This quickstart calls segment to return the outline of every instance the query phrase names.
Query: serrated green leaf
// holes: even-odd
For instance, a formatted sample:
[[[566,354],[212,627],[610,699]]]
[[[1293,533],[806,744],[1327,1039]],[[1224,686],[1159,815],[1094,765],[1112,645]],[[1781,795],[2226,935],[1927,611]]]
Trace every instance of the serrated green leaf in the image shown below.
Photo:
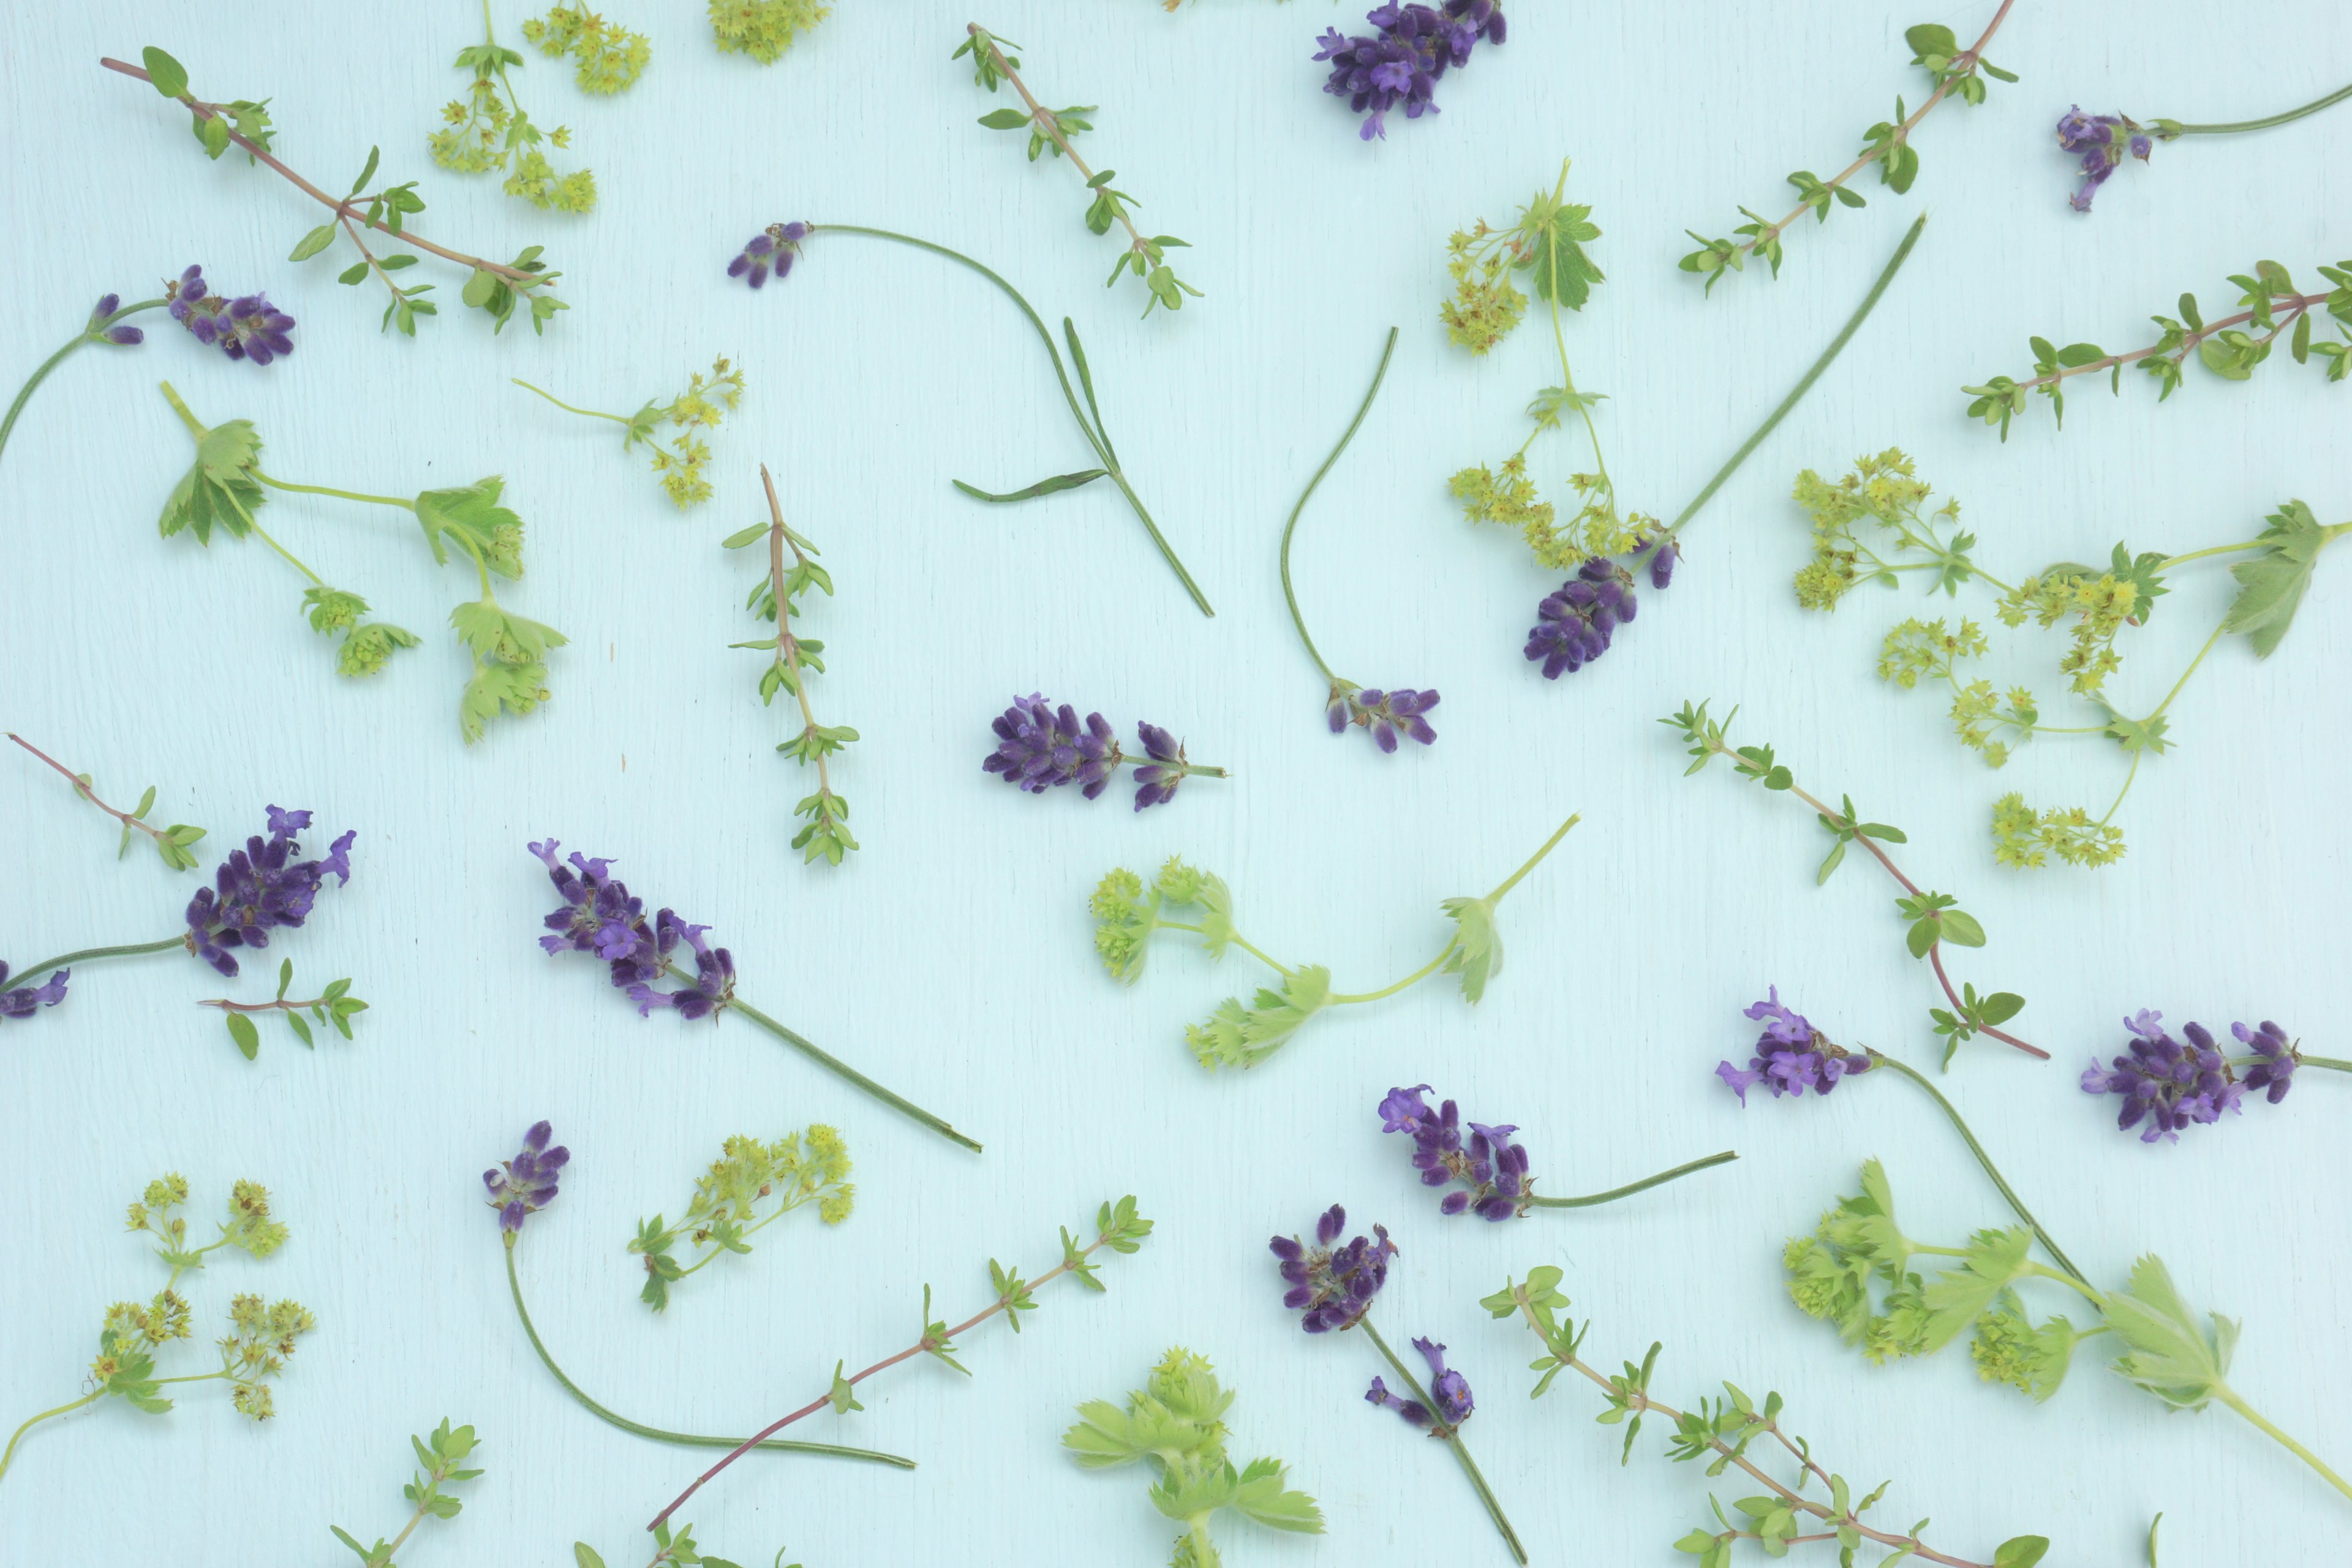
[[[2330,538],[2305,503],[2291,500],[2268,519],[2268,525],[2258,538],[2266,547],[2262,554],[2233,565],[2232,574],[2242,586],[2221,625],[2224,632],[2247,634],[2258,657],[2266,658],[2274,651],[2294,619],[2320,553]]]

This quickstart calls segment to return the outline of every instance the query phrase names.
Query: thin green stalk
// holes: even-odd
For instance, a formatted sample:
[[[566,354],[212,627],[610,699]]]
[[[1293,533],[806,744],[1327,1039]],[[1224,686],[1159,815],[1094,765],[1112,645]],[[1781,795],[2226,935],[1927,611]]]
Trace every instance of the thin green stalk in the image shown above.
[[[502,1232],[508,1275],[514,1305],[530,1342],[545,1367],[569,1394],[587,1410],[607,1423],[636,1436],[672,1445],[734,1449],[744,1445],[744,1439],[676,1433],[634,1422],[598,1404],[572,1383],[554,1361],[537,1332],[524,1303],[514,1258],[517,1232]],[[908,1469],[916,1468],[913,1460],[877,1451],[832,1445],[767,1438],[757,1445],[765,1449],[817,1454],[883,1463]]]
[[[1293,972],[1290,967],[1282,963],[1236,932],[1229,938],[1232,944],[1241,948],[1285,976],[1290,975]],[[1156,924],[1158,929],[1181,931],[1205,935],[1204,928],[1200,924],[1160,920]]]
[[[2303,1460],[2342,1494],[2352,1499],[2352,1487],[2310,1450],[2255,1411],[2240,1394],[2224,1384],[2215,1389],[2216,1398]]]
[[[1508,1520],[1460,1436],[1458,1427],[1444,1426],[1435,1401],[1377,1331],[1368,1316],[1357,1322],[1414,1396],[1432,1415],[1433,1420],[1439,1420],[1442,1438],[1452,1450],[1517,1563],[1524,1567],[1530,1560]]]
[[[1487,903],[1497,903],[1546,858],[1567,833],[1581,820],[1578,815],[1570,815],[1540,848],[1491,892],[1486,899]]]
[[[2056,1244],[2015,1193],[1956,1109],[1927,1078],[1900,1060],[1874,1048],[1864,1047],[1873,1068],[1888,1068],[1914,1082],[1937,1103],[1962,1137],[1973,1155],[2016,1215],[2021,1219],[2061,1268],[2077,1283],[2088,1289],[2090,1281]]]
[[[1367,1003],[1382,999],[1409,988],[1437,971],[1454,951],[1455,943],[1450,941],[1445,948],[1426,964],[1400,981],[1376,991],[1360,994],[1332,993],[1327,1000],[1333,1005]]]
[[[146,943],[102,947],[74,951],[12,973],[9,978],[12,986],[26,984],[51,971],[95,959],[154,953],[176,947],[186,949],[188,942],[184,934]]]
[[[773,1018],[740,1000],[730,1000],[724,1008],[762,1027],[822,1067],[876,1099],[976,1153],[982,1152],[982,1144],[955,1130],[952,1125],[871,1079]],[[684,978],[675,966],[669,966],[669,973]]]
[[[1690,1162],[1636,1182],[1590,1195],[1569,1197],[1527,1196],[1519,1201],[1540,1207],[1576,1208],[1601,1205],[1658,1186],[1702,1170],[1735,1161],[1739,1157],[1736,1152],[1727,1151]]]
[[[604,412],[579,407],[566,403],[542,389],[520,378],[510,378],[512,384],[530,391],[562,409],[580,416],[596,417],[628,426],[632,422],[626,417]]]
[[[1308,632],[1295,595],[1290,561],[1293,534],[1307,501],[1352,440],[1369,413],[1383,382],[1398,336],[1398,328],[1390,328],[1373,378],[1353,419],[1306,487],[1286,522],[1281,539],[1279,557],[1282,585],[1294,624],[1307,652],[1327,679],[1337,686],[1342,682],[1320,655]]]
[[[82,1408],[102,1396],[105,1391],[100,1389],[80,1398],[30,1417],[19,1426],[10,1439],[5,1451],[0,1453],[0,1478],[4,1478],[19,1443],[29,1429],[39,1422]]]
[[[260,483],[283,491],[322,495],[396,508],[413,512],[415,505],[411,499],[383,496],[332,488],[285,481],[270,476],[255,467],[246,470]]]
[[[8,437],[34,390],[71,353],[85,344],[106,342],[104,331],[129,316],[165,305],[166,300],[157,299],[124,306],[106,317],[91,321],[83,331],[59,348],[33,373],[0,419],[0,453],[4,453]]]
[[[236,510],[249,531],[309,579],[315,585],[322,589],[330,586],[324,579],[278,542],[263,528],[233,489],[223,487],[220,492]]]
[[[2352,1073],[2352,1061],[2341,1059],[2298,1054],[2294,1057],[2298,1066],[2307,1066],[2342,1072]]]
[[[2158,573],[2167,572],[2179,565],[2197,560],[2221,554],[2232,553],[2266,547],[2264,542],[2254,541],[2237,543],[2210,547],[2166,558],[2156,567]]]
[[[1874,283],[1843,328],[1788,395],[1660,535],[1661,541],[1676,541],[1680,531],[1803,397],[1866,321],[1913,249],[1927,221],[1924,213],[1915,222]]]
[[[2348,85],[2299,108],[2261,119],[2244,121],[2204,124],[2185,123],[2168,120],[2157,121],[2157,134],[2167,140],[2187,135],[2226,134],[2262,130],[2287,123],[2326,109],[2352,96],[2352,85]]]
[[[1003,277],[981,262],[944,246],[898,232],[868,226],[839,224],[811,224],[810,233],[830,232],[864,235],[913,247],[957,262],[986,278],[1016,304],[1046,348],[1066,403],[1083,435],[1167,562],[1203,615],[1213,617],[1214,611],[1123,474],[1105,431],[1090,421],[1081,408],[1057,345],[1047,328],[1024,296]],[[1093,394],[1089,376],[1087,395],[1091,404]]]
[[[2135,752],[2125,781],[2116,796],[2106,812],[2098,821],[2098,826],[2105,826],[2116,813],[2136,780],[2139,765],[2146,753],[2142,752]]]
[[[2150,722],[2163,714],[2177,698],[2210,652],[2223,634],[2226,624],[2218,626],[2170,690],[2144,722]]]

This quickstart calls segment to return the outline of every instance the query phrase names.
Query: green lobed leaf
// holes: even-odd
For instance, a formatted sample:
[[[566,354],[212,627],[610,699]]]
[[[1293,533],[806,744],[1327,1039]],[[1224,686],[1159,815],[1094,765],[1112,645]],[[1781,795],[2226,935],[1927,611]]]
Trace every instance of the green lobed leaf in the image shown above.
[[[2222,623],[2224,632],[2247,634],[2258,657],[2266,658],[2274,651],[2292,622],[2309,583],[2318,556],[2330,537],[2305,502],[2291,500],[2271,517],[2259,540],[2266,547],[2262,554],[2235,564],[2231,571],[2242,586]]]

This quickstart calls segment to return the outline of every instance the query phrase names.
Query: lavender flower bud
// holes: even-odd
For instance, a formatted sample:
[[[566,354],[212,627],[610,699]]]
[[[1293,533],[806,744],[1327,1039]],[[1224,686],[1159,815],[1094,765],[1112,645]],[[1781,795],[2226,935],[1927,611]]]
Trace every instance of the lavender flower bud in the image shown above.
[[[520,1151],[515,1158],[482,1173],[489,1205],[499,1211],[501,1231],[510,1234],[519,1233],[527,1215],[548,1207],[558,1194],[560,1175],[569,1162],[568,1149],[560,1145],[551,1148],[551,1126],[542,1120],[527,1130]]]
[[[40,986],[20,986],[11,989],[0,989],[0,1019],[30,1017],[40,1006],[53,1006],[65,999],[70,970],[56,970]],[[10,966],[0,961],[0,987],[5,986]]]
[[[1761,1080],[1777,1099],[1785,1093],[1801,1097],[1807,1087],[1825,1097],[1843,1077],[1867,1070],[1871,1064],[1867,1055],[1848,1052],[1818,1032],[1807,1018],[1778,1002],[1777,986],[1770,987],[1768,998],[1745,1009],[1745,1016],[1767,1023],[1746,1070],[1727,1060],[1720,1063],[1716,1073],[1738,1094],[1744,1107],[1748,1089]]]

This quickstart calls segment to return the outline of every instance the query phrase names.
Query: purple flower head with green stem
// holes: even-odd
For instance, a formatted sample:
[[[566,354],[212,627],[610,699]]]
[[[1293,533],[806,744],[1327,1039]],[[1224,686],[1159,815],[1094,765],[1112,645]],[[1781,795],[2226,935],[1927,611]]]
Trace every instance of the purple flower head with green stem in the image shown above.
[[[349,851],[357,835],[350,830],[334,840],[325,858],[300,861],[298,835],[310,827],[312,815],[307,811],[284,811],[273,805],[267,808],[268,840],[255,835],[217,867],[213,888],[200,889],[186,908],[188,949],[226,976],[235,977],[240,971],[230,949],[267,947],[269,931],[302,927],[328,874],[347,886],[351,874]]]
[[[199,266],[190,266],[176,281],[166,284],[165,302],[170,314],[203,344],[220,348],[227,358],[265,365],[292,352],[291,333],[296,320],[271,305],[264,293],[231,298],[213,290]]]
[[[27,1019],[41,1006],[54,1006],[65,999],[70,971],[59,968],[52,973],[47,981],[38,986],[20,986],[11,989],[0,989],[0,1019]],[[0,988],[5,988],[9,967],[5,962],[0,962]]]
[[[1332,66],[1323,90],[1349,100],[1352,111],[1365,116],[1358,133],[1364,142],[1385,137],[1386,113],[1402,103],[1408,120],[1438,111],[1432,99],[1436,82],[1448,68],[1465,66],[1479,40],[1499,45],[1507,39],[1507,22],[1496,0],[1448,0],[1442,8],[1423,4],[1386,3],[1366,14],[1374,34],[1349,36],[1328,27],[1319,38],[1314,61]]]
[[[1113,726],[1097,711],[1082,720],[1071,704],[1055,705],[1034,691],[1028,698],[1018,698],[992,723],[998,742],[982,763],[983,771],[1034,795],[1076,783],[1085,799],[1095,800],[1107,791],[1121,765],[1135,768],[1136,811],[1171,800],[1184,778],[1196,774],[1223,778],[1224,769],[1190,764],[1181,744],[1166,730],[1145,721],[1138,726],[1145,757],[1132,757],[1122,749]]]
[[[1295,1237],[1276,1237],[1268,1242],[1287,1288],[1283,1298],[1285,1307],[1300,1312],[1303,1331],[1318,1334],[1353,1328],[1361,1321],[1386,1279],[1389,1259],[1398,1253],[1384,1226],[1375,1225],[1373,1238],[1358,1236],[1342,1245],[1339,1239],[1346,1226],[1345,1208],[1336,1204],[1318,1217],[1312,1245]]]
[[[812,226],[802,220],[772,224],[749,240],[728,266],[727,274],[730,279],[743,279],[754,290],[764,286],[772,271],[779,280],[788,276],[803,242],[812,231]]]
[[[92,310],[85,330],[89,333],[100,336],[110,344],[122,347],[136,346],[144,342],[144,333],[141,328],[113,323],[121,310],[120,296],[110,292],[102,296]]]
[[[1428,746],[1438,737],[1424,715],[1440,703],[1440,694],[1434,689],[1363,688],[1336,673],[1323,658],[1306,626],[1292,578],[1291,552],[1296,527],[1311,496],[1347,448],[1370,410],[1382,384],[1398,337],[1397,329],[1391,328],[1372,381],[1351,422],[1304,489],[1284,529],[1279,553],[1281,580],[1295,627],[1306,650],[1328,684],[1325,713],[1330,732],[1342,735],[1350,726],[1364,729],[1382,753],[1394,754],[1403,736]]]
[[[1536,1207],[1584,1207],[1605,1203],[1737,1158],[1727,1151],[1610,1191],[1581,1197],[1540,1197],[1535,1194],[1526,1148],[1513,1141],[1517,1126],[1469,1123],[1466,1142],[1456,1101],[1448,1099],[1433,1111],[1423,1098],[1431,1087],[1392,1088],[1377,1107],[1384,1133],[1406,1132],[1415,1145],[1412,1162],[1424,1185],[1434,1188],[1460,1182],[1464,1187],[1445,1194],[1439,1211],[1449,1216],[1469,1212],[1492,1223],[1524,1216]]]
[[[551,1125],[543,1120],[528,1128],[518,1155],[482,1173],[489,1205],[498,1211],[501,1230],[510,1235],[520,1232],[527,1216],[549,1206],[558,1194],[560,1175],[570,1161],[568,1149],[561,1144],[551,1148]]]
[[[1864,1054],[1848,1052],[1817,1031],[1807,1018],[1778,1002],[1777,986],[1772,986],[1767,998],[1745,1009],[1745,1016],[1766,1023],[1747,1068],[1739,1068],[1727,1059],[1720,1063],[1716,1073],[1736,1092],[1744,1107],[1748,1089],[1761,1081],[1777,1099],[1784,1094],[1801,1096],[1807,1087],[1826,1097],[1843,1077],[1869,1069],[1873,1059]]]
[[[2090,115],[2074,106],[2056,122],[2056,136],[2062,150],[2079,154],[2083,183],[2070,197],[2070,205],[2077,213],[2088,213],[2098,188],[2120,167],[2126,154],[2147,162],[2152,150],[2152,139],[2136,122],[2122,115]]]
[[[1365,1396],[1368,1403],[1394,1410],[1406,1423],[1434,1435],[1449,1435],[1475,1411],[1475,1400],[1465,1378],[1459,1371],[1448,1368],[1443,1358],[1447,1346],[1420,1336],[1412,1342],[1412,1347],[1422,1354],[1430,1367],[1429,1393],[1435,1404],[1434,1409],[1418,1400],[1391,1394],[1383,1378],[1375,1375]]]
[[[638,1005],[640,1016],[648,1016],[655,1008],[672,1008],[687,1020],[713,1017],[734,999],[735,967],[730,950],[711,947],[703,938],[710,927],[685,922],[666,908],[658,912],[656,923],[658,951],[666,956],[682,940],[696,957],[696,975],[670,993],[659,992],[645,980],[628,983],[625,993]]]
[[[2126,1131],[2146,1124],[2139,1136],[2144,1143],[2176,1142],[2182,1129],[2218,1122],[2224,1111],[2241,1113],[2250,1091],[2273,1106],[2285,1099],[2298,1068],[2309,1067],[2352,1072],[2352,1063],[2305,1055],[2276,1023],[2265,1019],[2257,1029],[2233,1023],[2231,1032],[2249,1054],[2231,1058],[2204,1026],[2189,1022],[2177,1040],[2163,1027],[2161,1013],[2145,1009],[2123,1020],[2128,1034],[2127,1049],[2103,1065],[2095,1057],[2080,1079],[2084,1093],[2118,1099],[2117,1128]]]

